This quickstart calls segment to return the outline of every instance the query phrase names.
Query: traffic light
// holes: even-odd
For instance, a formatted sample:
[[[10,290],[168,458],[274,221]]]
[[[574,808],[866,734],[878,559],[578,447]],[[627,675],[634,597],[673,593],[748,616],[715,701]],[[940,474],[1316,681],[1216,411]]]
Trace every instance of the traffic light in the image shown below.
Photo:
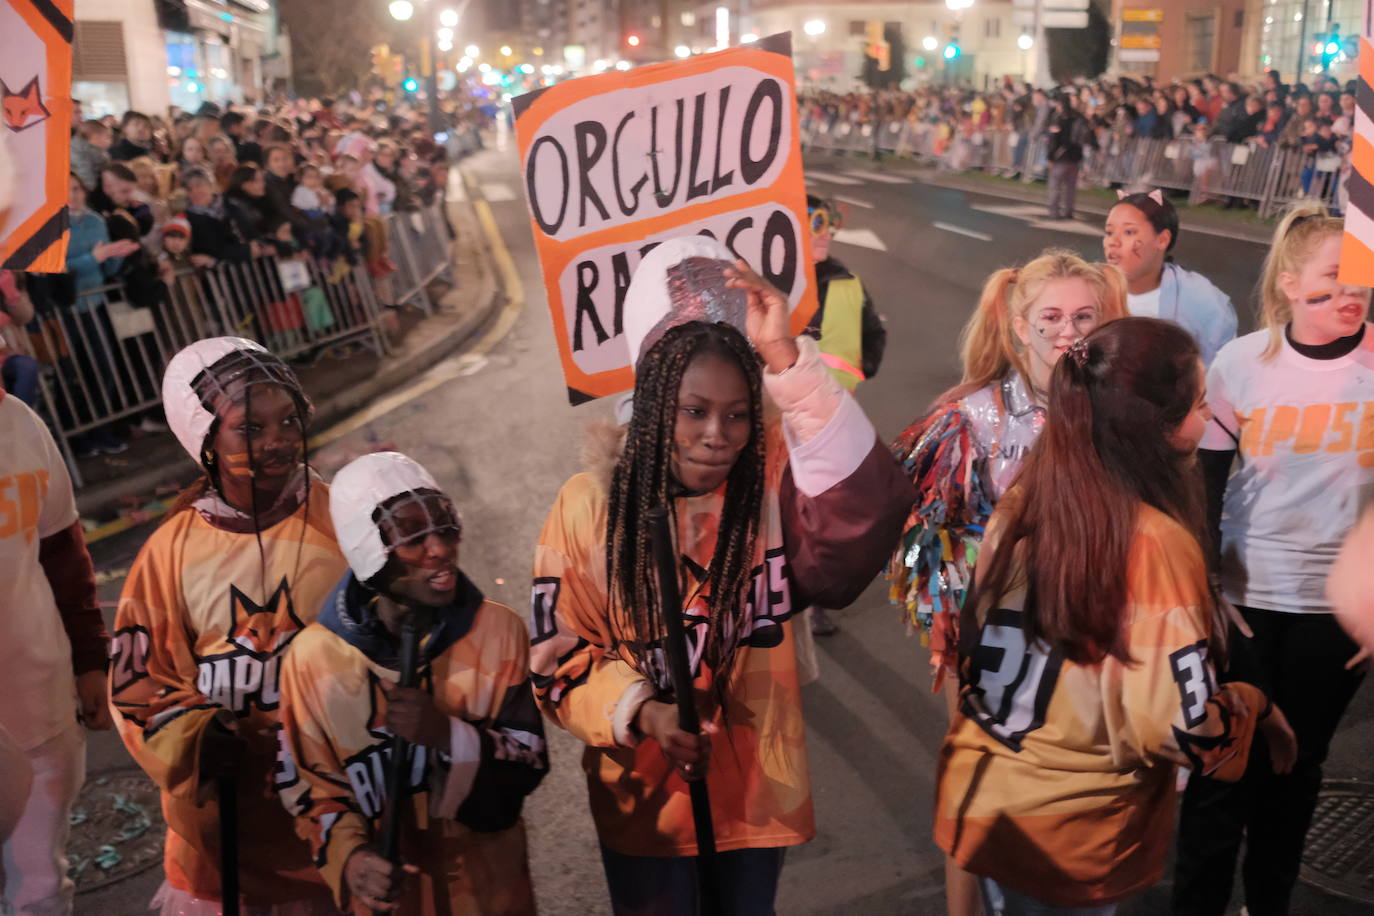
[[[640,45],[641,41],[638,35],[634,34],[628,34],[625,40],[627,45],[631,47],[637,47]]]
[[[945,46],[943,53],[944,58],[948,61],[952,61],[958,58],[963,51],[956,41],[952,41]]]
[[[1339,24],[1331,22],[1322,51],[1322,64],[1323,70],[1329,69],[1332,62],[1340,55],[1342,48]]]
[[[413,93],[417,91],[419,87],[418,81],[414,77],[410,77],[403,80],[402,87],[407,93]]]

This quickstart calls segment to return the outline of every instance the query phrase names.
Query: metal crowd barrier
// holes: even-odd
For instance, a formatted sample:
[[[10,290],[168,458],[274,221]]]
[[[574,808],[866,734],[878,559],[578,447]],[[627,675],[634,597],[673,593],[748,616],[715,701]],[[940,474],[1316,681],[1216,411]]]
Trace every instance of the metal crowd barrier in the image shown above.
[[[41,311],[30,328],[31,353],[41,364],[39,408],[52,425],[76,487],[84,483],[74,456],[77,442],[96,431],[159,407],[162,372],[171,355],[198,339],[226,334],[251,338],[287,359],[339,344],[358,343],[384,356],[389,350],[371,280],[364,264],[325,271],[313,256],[282,261],[272,256],[241,262],[222,262],[206,270],[179,270],[168,279],[166,296],[150,303],[132,301],[123,283],[112,283],[78,292],[74,305]],[[389,214],[387,226],[398,262],[397,282],[420,290],[408,289],[407,298],[432,311],[424,286],[442,275],[452,284],[451,239],[440,201],[418,211]]]
[[[1313,156],[1294,149],[1189,139],[1110,138],[1098,148],[1086,150],[1079,181],[1102,187],[1138,185],[1188,192],[1190,204],[1213,198],[1256,202],[1261,217],[1270,217],[1293,202],[1308,197],[1318,198],[1335,212],[1344,211],[1347,160],[1337,155]],[[927,160],[948,171],[979,171],[1006,176],[1019,175],[1025,183],[1048,178],[1048,137],[1034,137],[1006,128],[981,130],[963,137],[958,130],[942,141],[940,125],[908,119],[865,125],[852,124],[841,115],[810,117],[803,123],[802,142],[806,150],[882,155]]]
[[[433,304],[425,288],[437,278],[442,277],[452,284],[454,280],[451,270],[451,238],[442,208],[443,202],[437,201],[433,205],[410,211],[393,212],[385,217],[389,245],[397,271],[392,277],[395,303],[419,306],[427,315],[433,314]]]

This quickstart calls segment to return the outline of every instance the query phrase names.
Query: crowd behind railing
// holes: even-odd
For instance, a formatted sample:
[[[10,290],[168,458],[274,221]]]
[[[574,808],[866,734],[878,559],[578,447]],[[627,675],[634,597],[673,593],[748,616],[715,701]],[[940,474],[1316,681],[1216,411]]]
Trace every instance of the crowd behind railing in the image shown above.
[[[223,334],[250,337],[299,365],[324,358],[346,359],[363,347],[384,356],[398,322],[391,310],[406,305],[433,311],[428,286],[441,275],[452,283],[450,249],[453,236],[442,202],[449,160],[477,149],[492,112],[479,98],[455,96],[444,102],[442,132],[434,133],[424,112],[361,98],[287,101],[254,110],[207,103],[193,113],[172,109],[166,118],[130,110],[121,118],[81,119],[79,103],[73,122],[68,206],[71,230],[64,274],[0,273],[0,371],[6,391],[36,407],[54,429],[80,484],[76,458],[123,453],[130,436],[162,431],[159,383],[166,360],[193,340]]]
[[[1354,86],[1323,77],[1290,87],[1272,70],[1256,86],[1212,76],[1164,84],[1127,78],[1084,82],[1047,91],[1008,81],[992,92],[940,85],[905,91],[839,94],[823,90],[801,91],[802,143],[810,149],[919,158],[953,171],[978,170],[1028,181],[1050,177],[1052,164],[1067,159],[1076,163],[1075,182],[1105,186],[1139,183],[1188,192],[1192,204],[1215,201],[1227,207],[1253,207],[1268,216],[1305,195],[1321,198],[1334,210],[1343,212],[1356,105]]]

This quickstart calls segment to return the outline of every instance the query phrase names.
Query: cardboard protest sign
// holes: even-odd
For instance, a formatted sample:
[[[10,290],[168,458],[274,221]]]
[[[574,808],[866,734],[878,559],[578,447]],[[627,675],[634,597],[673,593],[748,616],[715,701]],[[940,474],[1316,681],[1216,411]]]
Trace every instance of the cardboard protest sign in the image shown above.
[[[0,129],[0,231],[0,268],[38,272],[64,272],[69,223],[67,211],[71,112],[73,0],[0,0],[0,98],[3,102],[3,120]]]
[[[528,205],[570,400],[574,403],[627,390],[634,384],[623,329],[624,295],[639,260],[661,241],[683,235],[710,234],[732,250],[790,298],[793,330],[799,334],[817,307],[809,239],[790,36],[784,33],[749,45],[684,60],[571,80],[515,99],[516,127]]]

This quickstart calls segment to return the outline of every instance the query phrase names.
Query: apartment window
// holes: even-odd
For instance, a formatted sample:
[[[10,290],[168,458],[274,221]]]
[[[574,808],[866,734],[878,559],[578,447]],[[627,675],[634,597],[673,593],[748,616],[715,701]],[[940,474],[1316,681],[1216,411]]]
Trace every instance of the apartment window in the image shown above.
[[[995,39],[1000,38],[1001,30],[1001,18],[990,18],[984,20],[984,37],[990,39]]]
[[[849,35],[852,37],[862,37],[866,35],[866,22],[862,20],[849,20]]]
[[[1185,60],[1190,71],[1195,72],[1208,72],[1212,70],[1216,28],[1216,17],[1214,13],[1197,16],[1188,16],[1185,28]]]
[[[682,12],[680,16],[680,21],[683,26],[690,27],[695,25],[696,21],[695,12]]]

